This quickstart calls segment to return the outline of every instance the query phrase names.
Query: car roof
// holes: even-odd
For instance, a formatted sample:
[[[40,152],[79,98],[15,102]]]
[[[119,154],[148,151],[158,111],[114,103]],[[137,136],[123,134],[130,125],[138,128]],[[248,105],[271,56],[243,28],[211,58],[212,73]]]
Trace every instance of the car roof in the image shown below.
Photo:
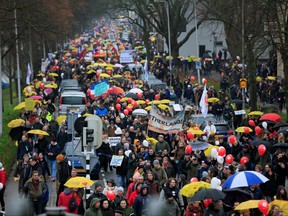
[[[192,114],[194,115],[190,115],[193,117],[204,117],[203,114]],[[207,114],[208,117],[212,117],[213,116],[214,118],[214,115],[212,114]]]
[[[77,80],[71,79],[66,79],[62,80],[60,85],[63,86],[76,86],[77,85],[78,86],[79,85]]]
[[[85,97],[86,96],[83,92],[79,91],[74,91],[76,90],[72,91],[65,91],[61,94],[61,98],[63,96],[84,96]]]

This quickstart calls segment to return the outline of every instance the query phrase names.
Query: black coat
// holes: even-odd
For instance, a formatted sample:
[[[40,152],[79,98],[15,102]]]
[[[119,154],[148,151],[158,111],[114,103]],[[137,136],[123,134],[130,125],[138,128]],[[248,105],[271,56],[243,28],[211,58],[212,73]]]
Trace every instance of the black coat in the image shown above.
[[[116,174],[119,175],[125,176],[127,175],[128,167],[128,159],[124,154],[124,156],[121,166],[116,167]]]
[[[17,160],[23,160],[23,157],[24,155],[32,152],[33,148],[31,144],[28,140],[24,141],[21,140],[18,145],[17,152]]]

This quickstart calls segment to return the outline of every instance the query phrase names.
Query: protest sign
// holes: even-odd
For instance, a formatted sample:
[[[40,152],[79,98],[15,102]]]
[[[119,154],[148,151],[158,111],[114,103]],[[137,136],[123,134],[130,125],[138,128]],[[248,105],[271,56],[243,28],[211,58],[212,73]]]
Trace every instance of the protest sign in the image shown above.
[[[110,166],[121,166],[124,156],[114,155],[113,154],[110,164]]]

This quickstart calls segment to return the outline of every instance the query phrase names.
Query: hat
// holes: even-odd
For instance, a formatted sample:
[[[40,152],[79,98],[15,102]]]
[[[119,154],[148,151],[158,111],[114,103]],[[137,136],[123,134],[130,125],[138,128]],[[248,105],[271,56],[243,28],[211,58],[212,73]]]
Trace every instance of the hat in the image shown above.
[[[164,136],[160,134],[158,137],[160,137],[164,138]]]
[[[128,141],[132,141],[133,140],[129,137],[125,139]]]
[[[204,171],[202,173],[202,177],[207,177],[209,175],[208,172]]]
[[[116,213],[123,215],[124,215],[123,211],[116,209],[115,212]]]
[[[101,187],[103,188],[102,184],[99,182],[97,182],[93,185],[95,185],[95,189],[100,186]]]
[[[113,186],[117,185],[115,184],[115,180],[114,179],[110,179],[106,181],[108,182],[106,183],[112,183]],[[95,187],[96,189],[96,186]]]
[[[191,85],[188,85],[188,87],[191,87]]]
[[[63,154],[59,154],[59,156],[58,154],[56,158],[57,162],[62,162],[64,159],[64,155]]]
[[[202,163],[206,163],[204,164],[209,165],[209,162],[207,160],[203,160]]]
[[[120,187],[117,188],[117,192],[120,191],[122,191],[124,194],[124,188],[120,186]]]
[[[142,169],[140,168],[144,169],[144,165],[140,165],[139,164],[138,169]]]
[[[160,160],[155,160],[154,159],[153,164],[160,164],[159,161]]]
[[[223,168],[225,168],[231,170],[229,171],[234,171],[234,169],[233,165],[228,165]]]

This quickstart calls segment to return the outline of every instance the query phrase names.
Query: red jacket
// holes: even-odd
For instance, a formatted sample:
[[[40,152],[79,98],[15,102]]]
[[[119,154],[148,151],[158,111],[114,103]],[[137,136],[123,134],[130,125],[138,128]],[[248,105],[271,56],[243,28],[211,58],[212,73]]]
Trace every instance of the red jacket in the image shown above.
[[[1,171],[0,169],[0,181],[3,185],[4,187],[6,185],[7,177],[6,171],[4,167]]]
[[[134,181],[130,183],[127,189],[126,198],[126,200],[130,200],[129,199],[133,191],[133,187],[136,185],[136,181],[135,183]]]
[[[131,206],[134,204],[136,198],[140,193],[140,191],[136,189],[135,189],[130,196],[129,200],[128,201],[128,205]]]
[[[64,191],[60,193],[58,202],[58,206],[61,206],[66,207],[65,213],[66,212],[68,212],[69,214],[69,202],[71,198],[73,193],[69,189],[65,189]],[[75,192],[74,193],[74,197],[76,201],[77,205],[79,207],[81,200],[80,196]],[[78,213],[78,208],[75,211],[74,211],[70,213],[76,214]]]

